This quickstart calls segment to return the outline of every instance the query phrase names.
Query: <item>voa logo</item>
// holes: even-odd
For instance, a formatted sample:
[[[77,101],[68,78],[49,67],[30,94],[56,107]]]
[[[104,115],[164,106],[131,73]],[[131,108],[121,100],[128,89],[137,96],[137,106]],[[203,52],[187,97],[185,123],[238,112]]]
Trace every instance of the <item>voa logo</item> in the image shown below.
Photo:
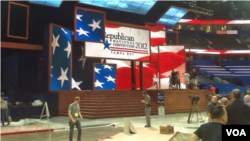
[[[234,136],[246,136],[246,134],[244,130],[245,129],[238,130],[240,129],[226,129],[227,135],[229,136],[233,135]]]

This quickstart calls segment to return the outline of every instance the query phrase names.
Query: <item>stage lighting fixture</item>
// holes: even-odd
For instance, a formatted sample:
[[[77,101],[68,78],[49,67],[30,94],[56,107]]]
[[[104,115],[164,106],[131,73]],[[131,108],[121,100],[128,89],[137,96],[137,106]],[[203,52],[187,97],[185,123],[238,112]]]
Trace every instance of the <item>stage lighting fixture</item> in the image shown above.
[[[170,26],[174,26],[188,11],[186,10],[174,7],[171,7],[158,21],[157,23],[166,25]]]
[[[63,0],[30,0],[31,3],[33,3],[45,5],[49,6],[58,7],[61,5],[62,1]]]
[[[157,1],[158,0],[101,0],[103,1],[97,0],[79,0],[80,3],[92,5],[108,8],[113,9],[120,10],[128,12],[136,13],[145,15],[153,6]]]

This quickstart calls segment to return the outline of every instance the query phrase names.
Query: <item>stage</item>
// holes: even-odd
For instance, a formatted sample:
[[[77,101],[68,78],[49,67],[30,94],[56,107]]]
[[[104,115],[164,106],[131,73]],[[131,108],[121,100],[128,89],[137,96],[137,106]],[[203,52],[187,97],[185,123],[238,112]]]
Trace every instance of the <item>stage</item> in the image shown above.
[[[89,119],[96,119],[117,117],[144,116],[144,107],[140,100],[144,99],[142,95],[142,91],[138,90],[132,90],[130,91],[126,90],[122,91],[122,90],[111,91],[105,90],[100,91],[62,91],[58,92],[59,101],[58,110],[58,115],[64,116],[68,116],[68,107],[73,101],[75,96],[80,96],[81,100],[80,105],[82,114],[84,118]],[[198,104],[201,111],[205,111],[208,103],[206,96],[212,94],[210,91],[206,90],[147,90],[151,98],[151,115],[158,115],[158,106],[161,106],[158,102],[158,93],[164,93],[164,100],[165,114],[178,113],[185,113],[189,112],[191,105],[191,101],[189,98],[190,95],[198,95],[200,99],[199,100]]]

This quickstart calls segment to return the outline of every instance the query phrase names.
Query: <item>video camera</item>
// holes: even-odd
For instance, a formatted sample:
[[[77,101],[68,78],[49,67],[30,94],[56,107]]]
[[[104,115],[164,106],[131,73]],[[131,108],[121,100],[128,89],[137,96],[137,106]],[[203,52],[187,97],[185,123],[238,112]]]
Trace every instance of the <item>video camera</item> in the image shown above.
[[[197,95],[190,95],[189,97],[190,101],[191,99],[192,105],[194,104],[198,104],[197,103],[199,100],[199,96]]]

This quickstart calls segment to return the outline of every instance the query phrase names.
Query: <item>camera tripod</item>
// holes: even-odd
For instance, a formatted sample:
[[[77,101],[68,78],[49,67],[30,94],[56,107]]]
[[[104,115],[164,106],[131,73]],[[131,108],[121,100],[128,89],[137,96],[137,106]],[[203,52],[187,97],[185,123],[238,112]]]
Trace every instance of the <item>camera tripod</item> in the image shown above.
[[[192,106],[190,107],[188,121],[187,121],[189,124],[192,123],[193,114],[197,113],[196,114],[197,118],[197,122],[200,121],[202,123],[204,123],[204,121],[201,115],[199,105],[197,105],[197,102],[199,101],[192,101]]]

